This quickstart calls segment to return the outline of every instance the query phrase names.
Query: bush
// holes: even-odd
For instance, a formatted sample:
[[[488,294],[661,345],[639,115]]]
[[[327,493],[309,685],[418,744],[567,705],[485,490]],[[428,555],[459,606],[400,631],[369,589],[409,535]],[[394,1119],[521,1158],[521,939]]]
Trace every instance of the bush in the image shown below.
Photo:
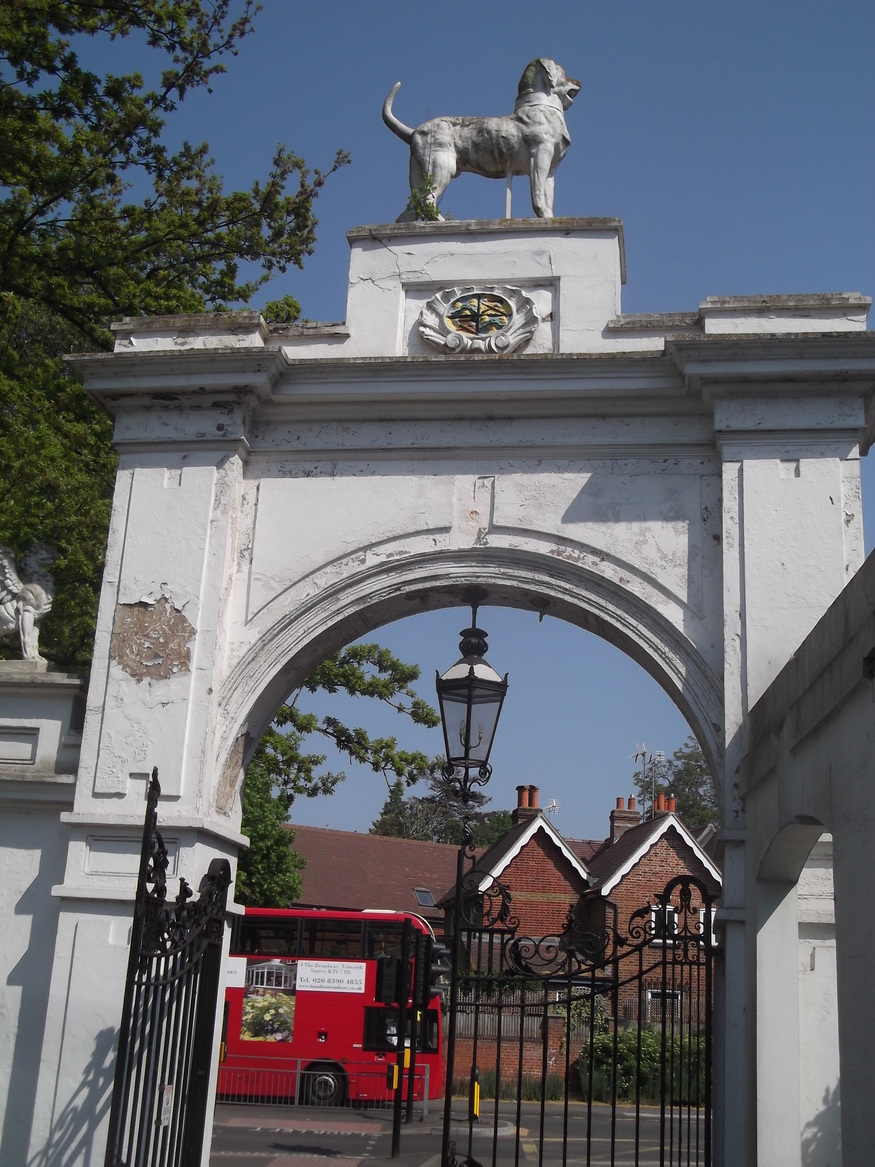
[[[616,1068],[616,1098],[634,1100],[640,1091],[640,1102],[655,1104],[660,1102],[663,1077],[663,1041],[661,1032],[645,1030],[624,1030],[617,1035]],[[665,1038],[665,1093],[668,1102],[705,1105],[705,1046],[701,1037]],[[610,1033],[596,1035],[593,1040],[592,1100],[611,1102],[614,1056],[614,1037]],[[588,1098],[590,1089],[589,1050],[586,1046],[577,1058],[583,1096]],[[639,1064],[639,1035],[640,1039],[640,1069]]]

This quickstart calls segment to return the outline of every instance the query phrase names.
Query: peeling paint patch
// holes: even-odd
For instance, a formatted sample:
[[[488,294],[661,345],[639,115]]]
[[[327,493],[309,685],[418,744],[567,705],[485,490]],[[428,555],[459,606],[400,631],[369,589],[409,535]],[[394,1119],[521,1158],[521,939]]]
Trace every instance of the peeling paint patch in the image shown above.
[[[177,674],[191,672],[191,655],[189,644],[195,635],[195,629],[185,615],[163,596],[155,603],[141,602],[117,605],[112,642],[112,659],[135,681],[166,679]]]
[[[216,811],[224,815],[229,815],[233,806],[237,787],[241,776],[246,738],[246,734],[242,734],[235,739],[225,763],[216,789],[215,800]]]

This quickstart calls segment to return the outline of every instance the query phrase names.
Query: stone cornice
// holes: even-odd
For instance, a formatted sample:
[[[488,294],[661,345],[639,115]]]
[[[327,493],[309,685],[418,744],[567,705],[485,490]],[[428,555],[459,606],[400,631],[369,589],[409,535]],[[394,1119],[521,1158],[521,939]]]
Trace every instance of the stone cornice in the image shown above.
[[[88,392],[107,407],[128,398],[172,394],[185,395],[186,406],[190,407],[192,398],[228,394],[238,398],[242,395],[261,400],[266,399],[286,362],[282,351],[262,348],[190,348],[178,350],[154,349],[68,356],[64,359],[83,381]],[[174,403],[163,395],[157,399],[169,405]]]
[[[757,396],[781,401],[798,395],[868,398],[875,387],[875,332],[826,334],[676,336],[665,341],[665,350],[602,353],[490,355],[292,358],[282,349],[199,349],[127,351],[69,358],[90,391],[113,416],[132,410],[168,414],[183,411],[226,411],[231,404],[243,410],[238,422],[214,433],[208,425],[176,439],[225,448],[247,439],[252,427],[274,419],[359,421],[450,418],[521,417],[623,417],[633,413],[665,417],[707,414],[719,401]],[[866,447],[871,426],[861,426],[856,434]],[[119,430],[117,440],[126,444],[132,437]],[[156,437],[140,435],[149,446]]]
[[[798,389],[799,377],[806,381],[830,379],[834,381],[842,380],[875,378],[875,331],[824,333],[740,334],[666,339],[665,352],[690,385],[702,386],[708,382],[753,381],[760,383],[785,379],[791,374]]]

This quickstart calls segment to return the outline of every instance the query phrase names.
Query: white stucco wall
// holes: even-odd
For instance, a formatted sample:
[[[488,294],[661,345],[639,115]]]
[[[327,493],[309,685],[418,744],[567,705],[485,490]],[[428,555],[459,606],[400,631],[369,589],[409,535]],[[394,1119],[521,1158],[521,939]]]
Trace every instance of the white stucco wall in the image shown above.
[[[800,876],[797,893],[799,946],[798,951],[800,1049],[799,1054],[799,1081],[802,1160],[804,1167],[833,1167],[841,1161],[841,1140],[839,1042],[832,839],[825,834],[812,850]]]
[[[59,816],[71,805],[80,738],[81,709],[75,709],[84,695],[80,678],[63,674],[42,672],[30,662],[0,662],[0,920],[4,937],[0,949],[0,1132],[0,1163],[26,1163],[28,1159],[55,951],[59,906],[51,890],[63,877],[69,835]]]
[[[863,560],[858,449],[869,440],[864,404],[875,373],[875,355],[862,297],[824,297],[814,304],[720,302],[686,314],[632,318],[621,316],[622,226],[612,219],[549,222],[380,226],[352,231],[348,320],[341,325],[268,327],[254,314],[121,322],[115,353],[76,361],[90,391],[115,415],[120,462],[74,807],[62,816],[69,838],[64,875],[55,888],[61,919],[53,966],[31,1153],[41,1154],[76,1098],[88,1066],[98,1067],[115,1006],[148,771],[158,765],[163,790],[159,813],[178,871],[196,885],[212,857],[237,854],[242,766],[276,707],[298,679],[333,648],[409,611],[461,603],[468,585],[486,586],[491,602],[534,607],[601,633],[646,667],[679,703],[725,783],[724,1026],[717,1099],[720,1163],[741,1167],[757,1161],[756,1081],[781,1080],[749,1026],[757,1004],[757,922],[748,895],[748,826],[739,769],[746,749],[746,713]],[[417,308],[439,290],[479,282],[528,288],[541,316],[530,346],[506,356],[462,355],[430,348],[415,326]],[[86,954],[91,946],[108,953],[99,981],[88,983]],[[787,964],[798,987],[796,910],[785,914],[792,937]],[[811,1100],[797,1092],[791,1124],[796,1142]],[[88,1131],[97,1147],[104,1126]]]

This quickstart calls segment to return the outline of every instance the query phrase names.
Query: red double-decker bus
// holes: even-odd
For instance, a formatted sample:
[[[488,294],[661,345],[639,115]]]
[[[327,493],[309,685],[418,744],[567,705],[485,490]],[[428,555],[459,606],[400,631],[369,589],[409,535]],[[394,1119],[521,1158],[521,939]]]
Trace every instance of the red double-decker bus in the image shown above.
[[[353,911],[248,908],[235,922],[228,961],[224,1027],[217,1090],[219,1098],[239,1100],[287,1100],[319,1105],[388,1100],[398,1059],[400,1015],[406,1014],[403,1061],[412,1066],[413,1100],[442,1097],[445,1086],[440,998],[428,988],[419,994],[429,998],[425,1008],[413,998],[416,954],[431,950],[416,938],[435,939],[428,923],[416,914],[375,910]],[[403,983],[400,962],[406,923],[410,989],[406,1008],[388,1002],[399,1000],[393,982]],[[410,1070],[398,1070],[404,1099],[409,1095]],[[418,977],[420,987],[429,970],[423,967]]]

